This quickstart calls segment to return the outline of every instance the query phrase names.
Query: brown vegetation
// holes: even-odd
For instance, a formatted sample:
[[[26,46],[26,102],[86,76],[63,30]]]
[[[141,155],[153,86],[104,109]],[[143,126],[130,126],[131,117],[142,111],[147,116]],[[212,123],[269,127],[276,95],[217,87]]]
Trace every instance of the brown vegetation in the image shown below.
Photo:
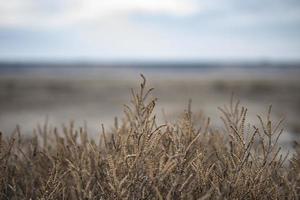
[[[89,136],[85,128],[75,129],[73,123],[61,130],[48,128],[47,124],[43,127],[38,127],[37,131],[29,139],[22,136],[18,128],[12,136],[8,137],[0,136],[0,199],[203,199],[298,199],[300,192],[300,148],[296,145],[296,153],[289,162],[286,155],[282,155],[277,143],[282,132],[281,121],[274,123],[270,120],[271,106],[265,118],[258,116],[259,127],[248,124],[246,119],[247,109],[240,106],[238,101],[232,100],[229,106],[220,109],[225,129],[219,130],[210,125],[210,120],[203,116],[197,118],[193,115],[189,106],[177,123],[158,124],[153,111],[157,99],[148,99],[152,89],[146,90],[144,76],[140,89],[137,93],[132,90],[132,100],[130,106],[125,106],[125,117],[121,124],[116,119],[114,128],[107,133],[102,126],[99,140]]]

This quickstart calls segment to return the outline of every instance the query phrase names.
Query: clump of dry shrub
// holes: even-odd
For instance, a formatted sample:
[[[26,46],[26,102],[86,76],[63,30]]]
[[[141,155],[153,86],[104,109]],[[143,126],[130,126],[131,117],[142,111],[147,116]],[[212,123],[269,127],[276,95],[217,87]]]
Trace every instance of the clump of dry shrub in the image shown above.
[[[86,128],[75,129],[73,123],[61,130],[55,129],[49,129],[47,125],[38,128],[35,135],[24,139],[18,128],[11,137],[0,136],[0,199],[162,199],[290,199],[295,199],[299,198],[300,174],[300,148],[296,147],[297,152],[290,161],[286,161],[286,157],[281,154],[277,142],[282,131],[281,122],[273,123],[270,118],[271,106],[266,118],[258,117],[261,127],[250,126],[246,120],[248,110],[232,100],[229,106],[220,109],[224,126],[224,130],[217,130],[210,125],[210,120],[203,117],[199,119],[194,117],[189,106],[177,123],[158,124],[153,111],[157,99],[148,99],[152,89],[146,90],[146,81],[144,77],[140,89],[137,93],[132,90],[132,98],[131,105],[125,107],[125,118],[121,124],[116,120],[114,128],[107,133],[103,127],[99,140],[88,136]]]

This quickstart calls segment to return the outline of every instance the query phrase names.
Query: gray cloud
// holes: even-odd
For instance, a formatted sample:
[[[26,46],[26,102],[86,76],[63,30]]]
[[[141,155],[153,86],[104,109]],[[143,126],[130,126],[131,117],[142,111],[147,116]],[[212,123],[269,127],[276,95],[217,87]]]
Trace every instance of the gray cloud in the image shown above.
[[[0,58],[15,57],[33,57],[81,57],[79,56],[102,58],[111,57],[133,58],[138,57],[147,58],[188,58],[217,57],[258,58],[262,57],[300,59],[300,16],[300,2],[293,0],[247,0],[243,1],[237,0],[204,0],[200,1],[192,0],[147,0],[143,1],[133,0],[112,0],[108,1],[90,0],[46,0],[42,1],[28,0],[0,0]]]

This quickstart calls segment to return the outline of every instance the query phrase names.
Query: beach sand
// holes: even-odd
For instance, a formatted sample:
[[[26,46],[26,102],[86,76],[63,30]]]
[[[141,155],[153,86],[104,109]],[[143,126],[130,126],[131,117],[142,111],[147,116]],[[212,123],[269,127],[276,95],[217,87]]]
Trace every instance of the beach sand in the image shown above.
[[[189,99],[192,99],[192,110],[194,114],[203,113],[212,119],[212,124],[217,127],[221,127],[220,113],[217,107],[229,103],[232,92],[241,101],[241,105],[245,106],[249,109],[248,116],[248,121],[254,124],[258,122],[256,114],[266,115],[268,106],[273,104],[273,116],[275,120],[285,116],[285,131],[281,140],[281,144],[289,146],[300,134],[300,89],[299,70],[287,70],[283,72],[264,72],[235,70],[204,72],[200,70],[191,71],[157,70],[117,69],[78,69],[76,70],[30,70],[19,73],[12,72],[0,74],[0,130],[6,134],[12,134],[17,124],[21,127],[21,131],[29,135],[38,123],[43,124],[47,120],[49,125],[59,127],[74,119],[76,126],[83,126],[86,122],[90,134],[95,135],[99,134],[102,122],[108,130],[114,124],[114,117],[123,118],[123,105],[130,103],[130,88],[138,89],[141,79],[139,74],[143,73],[147,78],[148,86],[156,88],[151,97],[158,97],[156,111],[161,122],[166,118],[170,121],[177,120],[180,113],[186,109]]]

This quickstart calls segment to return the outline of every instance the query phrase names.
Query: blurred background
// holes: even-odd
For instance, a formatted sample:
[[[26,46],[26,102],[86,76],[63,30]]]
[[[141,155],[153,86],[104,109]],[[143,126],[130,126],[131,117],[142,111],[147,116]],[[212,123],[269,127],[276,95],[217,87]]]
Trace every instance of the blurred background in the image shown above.
[[[143,73],[148,79],[149,86],[156,88],[153,95],[158,97],[157,111],[161,121],[164,117],[172,121],[185,109],[189,99],[192,99],[192,109],[195,114],[202,112],[211,117],[216,127],[221,124],[217,107],[228,103],[232,92],[249,108],[249,121],[256,121],[256,114],[265,114],[270,103],[274,106],[274,119],[285,117],[286,130],[281,144],[290,144],[300,133],[300,0],[255,0],[249,1],[227,0],[220,1],[215,0],[72,0],[0,0],[0,130],[8,134],[12,133],[17,123],[23,132],[30,134],[37,123],[44,123],[46,119],[55,127],[73,120],[79,125],[87,124],[91,134],[98,134],[102,122],[109,128],[112,124],[115,116],[122,117],[123,104],[128,103],[130,98],[130,88],[138,88],[140,81],[139,73]]]

